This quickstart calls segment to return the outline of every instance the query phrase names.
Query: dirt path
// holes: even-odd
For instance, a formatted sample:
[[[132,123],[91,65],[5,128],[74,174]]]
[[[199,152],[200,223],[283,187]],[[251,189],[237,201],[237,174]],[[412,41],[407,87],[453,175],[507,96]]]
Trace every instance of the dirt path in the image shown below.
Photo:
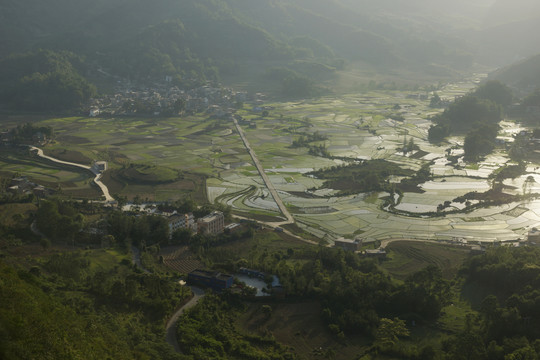
[[[204,290],[196,287],[191,287],[191,291],[193,292],[193,297],[175,313],[172,316],[167,323],[166,328],[166,339],[169,344],[174,347],[175,351],[179,353],[181,352],[181,350],[176,337],[176,326],[178,319],[183,313],[186,310],[196,305],[200,299],[204,296]]]
[[[137,247],[133,246],[131,246],[132,256],[132,263],[134,264],[145,273],[147,274],[151,274],[151,272],[147,269],[143,267],[140,257],[140,251]]]
[[[191,289],[193,296],[190,300],[176,311],[167,322],[165,330],[166,332],[166,340],[170,345],[174,347],[175,351],[179,353],[181,352],[176,336],[176,326],[178,319],[186,309],[188,309],[196,305],[200,299],[200,298],[204,296],[204,290],[196,287],[191,287]],[[132,253],[132,262],[145,273],[150,274],[152,273],[143,267],[140,260],[140,253],[139,249],[134,246],[131,247]]]
[[[269,179],[257,157],[256,153],[254,152],[237,120],[233,117],[232,119],[240,136],[258,171],[265,184],[281,212],[286,218],[286,220],[281,222],[269,223],[265,223],[274,227],[278,227],[282,225],[294,223],[294,219],[287,209],[270,179]]]
[[[102,181],[101,183],[101,178],[102,174],[95,169],[89,166],[60,160],[49,156],[45,155],[42,149],[30,145],[30,149],[36,151],[38,156],[43,158],[60,164],[73,166],[81,168],[87,170],[91,172],[95,175],[94,181],[100,188],[105,198],[105,202],[111,202],[115,199],[111,196],[107,187]]]

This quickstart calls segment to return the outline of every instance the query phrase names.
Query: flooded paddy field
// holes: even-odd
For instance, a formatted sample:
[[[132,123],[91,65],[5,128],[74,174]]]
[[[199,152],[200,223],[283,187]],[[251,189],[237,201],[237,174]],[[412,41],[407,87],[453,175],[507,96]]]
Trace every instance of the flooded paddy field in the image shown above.
[[[268,117],[255,119],[256,128],[246,128],[246,135],[269,177],[300,227],[329,241],[341,236],[360,236],[379,239],[390,238],[451,239],[456,237],[478,241],[511,241],[524,237],[530,227],[540,225],[540,201],[517,202],[484,208],[466,209],[465,202],[453,201],[471,192],[484,193],[492,187],[492,173],[510,161],[504,149],[498,149],[479,164],[463,163],[463,137],[451,137],[442,147],[427,142],[427,131],[432,124],[429,118],[443,109],[429,108],[429,98],[433,93],[419,93],[388,91],[296,102],[272,104],[273,109]],[[310,174],[311,170],[324,169],[343,164],[345,158],[358,160],[369,159],[385,159],[406,168],[417,171],[428,162],[433,179],[419,185],[419,192],[405,192],[400,196],[394,212],[385,210],[383,205],[391,194],[383,193],[338,196],[334,189],[324,188],[323,182]],[[275,212],[277,208],[273,200],[262,191],[219,200],[245,211],[252,209]],[[517,179],[505,181],[505,193],[522,194],[527,178],[532,175],[526,186],[529,193],[540,193],[540,172],[536,175],[537,165],[531,164],[528,174]],[[472,90],[483,76],[479,76],[445,86],[437,92],[441,98],[451,100]],[[291,147],[292,142],[300,136],[317,132],[326,139],[309,144],[324,146],[333,159],[315,154],[307,147]],[[244,172],[244,177],[223,179],[219,186],[221,193],[235,195],[240,187],[261,182],[252,178],[257,174]],[[522,126],[511,121],[502,121],[500,136],[512,142],[512,135],[522,130]],[[400,148],[411,139],[421,150],[404,154]],[[437,212],[438,207],[446,203],[444,209],[434,216],[423,215]],[[448,155],[459,158],[455,163],[449,162]],[[470,200],[467,205],[474,205],[478,201]]]

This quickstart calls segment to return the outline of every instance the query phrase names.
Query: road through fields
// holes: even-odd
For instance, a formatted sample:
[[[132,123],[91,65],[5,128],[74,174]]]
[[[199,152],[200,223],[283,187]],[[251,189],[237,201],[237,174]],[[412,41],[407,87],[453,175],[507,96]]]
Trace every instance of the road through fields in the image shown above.
[[[294,219],[287,209],[274,186],[265,172],[264,169],[259,161],[255,152],[254,152],[237,120],[233,116],[232,119],[241,138],[253,161],[260,175],[273,198],[281,212],[285,216],[286,220],[282,222],[271,223],[272,225],[277,226],[294,223]]]

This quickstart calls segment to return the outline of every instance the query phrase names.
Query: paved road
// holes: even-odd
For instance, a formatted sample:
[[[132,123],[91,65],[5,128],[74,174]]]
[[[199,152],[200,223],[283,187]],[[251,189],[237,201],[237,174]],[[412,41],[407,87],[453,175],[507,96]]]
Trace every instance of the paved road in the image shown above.
[[[284,228],[282,228],[282,232],[301,241],[314,245],[320,245],[320,242],[315,241],[303,238],[304,237],[299,236]],[[257,220],[256,221],[257,223],[267,225],[270,227],[275,227],[277,223],[278,224],[282,224],[283,223],[269,222]],[[234,214],[236,215],[231,215],[236,219],[253,221],[253,219],[248,217],[244,217],[239,215]]]
[[[45,155],[44,156],[43,150],[33,146],[30,146],[30,149],[37,151],[38,156],[43,158],[60,164],[73,166],[81,168],[87,170],[91,171],[95,176],[94,181],[100,188],[105,198],[105,202],[111,202],[115,199],[111,196],[107,187],[104,183],[101,182],[101,178],[102,174],[98,171],[92,167],[85,165],[64,161]]]
[[[268,177],[258,159],[255,152],[254,152],[237,120],[233,117],[232,119],[242,140],[252,159],[260,175],[273,198],[281,212],[286,218],[286,220],[282,222],[268,223],[267,224],[274,226],[274,227],[294,223],[294,219],[287,209],[279,195],[273,184]]]
[[[397,242],[407,241],[408,242],[415,242],[430,243],[441,244],[445,244],[445,242],[441,241],[427,239],[415,238],[389,238],[391,239],[387,239],[381,240],[381,243],[380,248],[383,249],[387,247],[390,243]]]
[[[166,328],[166,339],[169,344],[174,347],[175,351],[179,353],[181,352],[181,350],[176,337],[176,326],[178,319],[186,309],[188,309],[196,305],[200,299],[204,296],[204,290],[196,287],[191,287],[191,291],[193,292],[193,297],[172,316],[167,323]]]

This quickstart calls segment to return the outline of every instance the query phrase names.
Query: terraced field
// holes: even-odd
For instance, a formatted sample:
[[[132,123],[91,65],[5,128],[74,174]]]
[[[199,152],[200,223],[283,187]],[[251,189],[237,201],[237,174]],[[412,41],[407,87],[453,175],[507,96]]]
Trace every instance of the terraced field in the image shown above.
[[[200,268],[204,268],[204,265],[191,253],[187,247],[183,246],[176,246],[174,247],[170,247],[164,248],[160,251],[160,255],[164,257],[164,264],[168,267],[182,274],[186,274],[192,271]]]

